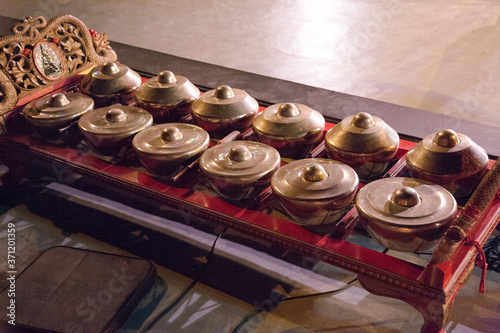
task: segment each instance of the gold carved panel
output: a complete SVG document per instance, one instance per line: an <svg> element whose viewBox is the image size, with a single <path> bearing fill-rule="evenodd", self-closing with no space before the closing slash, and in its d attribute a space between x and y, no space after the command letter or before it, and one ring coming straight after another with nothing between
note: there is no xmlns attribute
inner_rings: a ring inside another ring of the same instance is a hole
<svg viewBox="0 0 500 333"><path fill-rule="evenodd" d="M28 17L12 28L13 35L0 38L0 115L4 114L12 109L19 99L69 76L96 65L117 60L117 56L110 46L106 34L89 29L78 19L70 15L61 15L53 18L47 22L43 16Z"/></svg>

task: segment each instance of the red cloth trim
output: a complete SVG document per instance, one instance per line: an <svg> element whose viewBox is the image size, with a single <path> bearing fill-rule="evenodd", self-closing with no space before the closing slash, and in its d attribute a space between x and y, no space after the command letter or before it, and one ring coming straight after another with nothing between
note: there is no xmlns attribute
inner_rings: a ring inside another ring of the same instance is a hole
<svg viewBox="0 0 500 333"><path fill-rule="evenodd" d="M487 263L485 254L481 246L478 241L472 240L471 240L469 236L466 236L465 241L465 245L470 245L475 246L477 250L477 254L475 262L476 265L482 269L482 273L480 283L479 290L483 295L485 292L485 284L487 267Z"/></svg>

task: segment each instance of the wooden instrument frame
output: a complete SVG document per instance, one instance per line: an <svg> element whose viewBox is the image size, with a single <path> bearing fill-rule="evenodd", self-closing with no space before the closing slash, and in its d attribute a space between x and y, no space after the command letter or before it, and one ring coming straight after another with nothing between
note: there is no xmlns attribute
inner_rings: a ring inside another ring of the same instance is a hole
<svg viewBox="0 0 500 333"><path fill-rule="evenodd" d="M344 117L364 110L382 118L398 131L402 139L398 159L402 157L422 137L441 128L442 124L468 135L492 156L499 156L498 138L491 134L500 132L497 126L476 123L462 119L344 94L185 59L116 43L107 44L105 34L95 34L76 18L65 14L46 22L44 18L28 18L14 27L15 36L0 38L0 48L6 45L17 45L23 49L40 41L56 37L58 27L68 24L78 28L80 41L84 47L85 64L73 70L68 69L64 79L54 82L39 80L40 86L35 89L22 89L6 65L0 68L0 90L4 96L0 103L0 115L3 124L0 139L0 159L11 171L3 178L4 183L15 184L23 175L23 170L35 160L58 166L122 190L149 198L155 202L214 223L258 237L298 252L305 256L326 262L355 273L363 287L372 293L404 300L421 312L425 320L422 332L441 332L448 320L453 302L459 290L466 282L474 265L477 248L462 243L448 261L437 264L430 262L424 267L397 258L347 241L346 237L336 238L316 234L287 220L230 204L215 196L173 184L161 182L142 170L114 164L71 146L51 144L32 136L25 130L20 112L27 102L54 92L77 88L82 76L81 72L97 64L116 60L116 51L120 56L120 61L147 77L166 69L187 77L203 91L225 84L245 90L259 101L261 107L281 102L295 102L305 104L321 112L332 126ZM469 238L483 245L496 227L500 218L500 198L496 195L468 234ZM66 54L63 44L59 41L62 53ZM12 22L5 18L1 22ZM29 71L36 75L35 69Z"/></svg>

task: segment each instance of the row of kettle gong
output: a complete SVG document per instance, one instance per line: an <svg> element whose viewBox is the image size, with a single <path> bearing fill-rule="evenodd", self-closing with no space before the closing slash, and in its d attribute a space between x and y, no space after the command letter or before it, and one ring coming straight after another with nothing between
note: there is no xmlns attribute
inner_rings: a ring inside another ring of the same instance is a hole
<svg viewBox="0 0 500 333"><path fill-rule="evenodd" d="M133 137L132 144L140 160L150 172L159 175L171 174L181 164L200 156L200 167L216 192L227 199L245 199L271 184L285 211L297 223L306 225L329 223L338 219L356 196L359 179L373 179L382 174L399 149L399 135L381 119L364 112L345 118L324 135L325 119L320 113L304 105L296 103L282 103L269 106L260 113L258 102L243 90L220 86L201 95L198 89L184 77L165 71L141 84L141 77L127 66L112 63L95 67L81 82L81 91L87 95L72 93L58 93L28 104L22 112L39 135L50 139L69 123L78 119L79 128L87 143L99 154L110 155L120 141ZM411 214L399 220L427 227L432 224L443 229L452 213L446 213L442 223L419 221L418 211L440 210L444 207L456 207L456 203L432 208L428 202L449 197L438 190L435 199L424 199L433 185L425 181L442 185L456 196L469 195L486 171L488 160L486 153L465 135L447 129L429 135L408 152L406 160L411 175L426 181L403 178L399 187L374 199L361 200L364 189L357 194L357 208L364 221L377 221L378 212L385 216ZM251 127L256 141L236 141L219 145L208 149L210 138L220 139L233 130L245 131ZM323 140L329 159L304 159ZM390 232L367 224L367 230L382 244ZM117 105L103 106L116 101L118 94L122 102L126 98L135 98L136 106ZM280 157L299 159L280 168ZM188 114L192 115L195 125L178 122ZM365 188L369 189L379 182L395 181L381 179L368 184ZM365 214L366 205L376 207L374 211ZM379 185L371 192L378 193L386 186ZM385 221L382 225L398 225L394 222ZM442 232L432 231L433 238ZM425 192L419 193L418 188L423 188Z"/></svg>

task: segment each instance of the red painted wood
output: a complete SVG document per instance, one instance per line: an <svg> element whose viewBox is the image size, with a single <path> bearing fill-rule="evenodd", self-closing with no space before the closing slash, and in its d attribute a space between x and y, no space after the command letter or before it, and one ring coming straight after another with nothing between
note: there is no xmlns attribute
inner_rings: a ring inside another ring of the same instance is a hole
<svg viewBox="0 0 500 333"><path fill-rule="evenodd" d="M61 80L60 80L52 84L19 99L17 103L16 102L16 107L22 106L30 102L30 101L38 99L44 96L54 92L63 91L73 86L76 86L83 79L84 75L82 74L78 74Z"/></svg>
<svg viewBox="0 0 500 333"><path fill-rule="evenodd" d="M423 267L348 241L347 235L353 230L346 230L346 235L340 239L329 238L327 234L315 233L288 220L265 213L262 207L254 208L251 204L231 203L219 197L201 182L197 182L200 173L192 169L189 176L177 184L168 179L159 179L149 174L140 164L136 158L131 158L118 165L107 159L99 156L83 146L78 138L70 145L49 143L25 133L16 131L0 137L0 145L2 156L15 156L16 163L27 163L32 159L42 159L57 169L62 165L70 171L81 173L90 177L151 198L217 223L247 232L313 257L379 281L389 289L393 287L402 293L401 299L425 298L422 307L430 300L438 300L444 304L452 302L461 286L470 264L475 258L475 248L464 245L458 248L451 260L438 265L431 263ZM483 244L496 226L500 215L500 198L496 198L470 232L470 238ZM402 139L395 161L403 157L416 143ZM56 85L40 91L36 96L54 92ZM69 81L59 87L73 86L75 81ZM327 122L325 129L325 133L335 125ZM20 112L22 104L17 104L16 112ZM27 98L19 102L24 103L31 99ZM267 200L263 202L264 206L271 200ZM11 113L6 121L13 118ZM289 160L283 160L283 165Z"/></svg>
<svg viewBox="0 0 500 333"><path fill-rule="evenodd" d="M92 152L88 153L82 152L75 149L51 144L35 138L29 135L22 135L12 136L8 135L2 139L12 141L25 146L30 150L57 157L64 161L75 163L83 167L103 172L119 180L134 183L152 190L164 193L169 196L184 200L195 205L216 211L225 215L229 218L241 220L251 224L292 238L297 240L338 254L361 265L370 266L410 279L415 279L421 274L422 268L404 261L355 244L350 243L344 240L324 239L324 235L317 235L296 224L262 212L236 206L216 196L169 183L156 180L143 170L139 171L139 165L125 166L119 166L95 157ZM415 143L404 143L404 146L410 146ZM321 246L317 245L321 239Z"/></svg>
<svg viewBox="0 0 500 333"><path fill-rule="evenodd" d="M342 240L324 238L325 235L317 235L296 224L262 212L236 206L216 196L156 179L143 170L138 172L138 165L130 167L114 165L95 156L95 154L79 151L72 147L54 145L35 138L29 135L10 135L4 138L25 146L40 153L60 158L62 162L66 161L76 163L82 167L103 172L120 181L130 182L201 207L219 212L231 219L241 220L256 226L284 235L327 251L334 252L341 257L367 267L373 267L389 273L398 275L404 279L417 280L422 273L423 268L385 254ZM436 265L437 270L445 270L439 280L428 284L435 288L442 289L459 268L460 264L450 267L446 265ZM401 139L397 158L401 157L417 143ZM462 261L466 254L462 250L457 253L457 262ZM328 122L324 133L335 125Z"/></svg>

